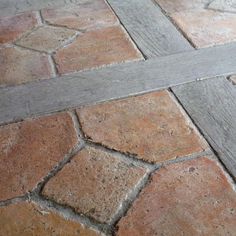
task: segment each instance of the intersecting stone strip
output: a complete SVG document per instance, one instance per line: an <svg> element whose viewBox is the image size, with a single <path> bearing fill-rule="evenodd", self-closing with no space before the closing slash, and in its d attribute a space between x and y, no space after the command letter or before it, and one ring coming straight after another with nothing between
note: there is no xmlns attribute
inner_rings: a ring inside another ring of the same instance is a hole
<svg viewBox="0 0 236 236"><path fill-rule="evenodd" d="M103 234L95 231L95 230L87 228L79 223L72 220L68 220L53 212L38 206L33 203L25 202L21 202L3 207L0 207L0 235L9 236L17 236L21 235L23 236L42 235L47 236L58 235L62 236L63 235L73 236L77 235L84 236L102 236Z"/></svg>
<svg viewBox="0 0 236 236"><path fill-rule="evenodd" d="M236 58L228 56L236 54L236 44L233 43L212 48L201 49L199 50L152 59L142 62L127 63L123 64L95 70L77 73L73 75L55 79L46 80L19 86L0 89L0 123L12 121L30 116L36 114L40 114L93 103L106 100L123 97L134 94L156 90L205 78L209 78L221 75L227 75L236 73Z"/></svg>
<svg viewBox="0 0 236 236"><path fill-rule="evenodd" d="M43 190L43 195L61 204L73 207L78 212L93 218L101 222L108 222L112 219L129 192L136 186L146 172L145 168L138 167L120 160L108 153L91 147L87 147L78 153L56 176L49 180Z"/></svg>
<svg viewBox="0 0 236 236"><path fill-rule="evenodd" d="M222 170L214 160L203 157L201 158L167 166L157 171L152 177L150 183L144 189L127 214L118 224L118 236L128 236L132 235L139 236L164 235L234 235L236 230L236 193L233 188L231 183Z"/></svg>
<svg viewBox="0 0 236 236"><path fill-rule="evenodd" d="M162 10L151 0L124 0L120 1L114 0L108 0L109 3L130 35L141 51L147 58L154 58L160 56L170 55L176 53L193 50L193 48L190 44L162 12Z"/></svg>
<svg viewBox="0 0 236 236"><path fill-rule="evenodd" d="M222 161L236 180L236 145L235 147L236 139L236 87L224 77L219 78L211 79L197 82L197 83L178 86L173 88L175 94L182 105L202 132L208 141L216 151Z"/></svg>
<svg viewBox="0 0 236 236"><path fill-rule="evenodd" d="M1 188L0 193L0 200L5 200L20 196L33 189L59 162L63 160L66 154L68 154L73 147L78 144L77 136L71 116L65 112L60 114L54 115L32 119L25 120L25 121L0 127L0 174L1 172L0 184Z"/></svg>
<svg viewBox="0 0 236 236"><path fill-rule="evenodd" d="M203 151L207 146L200 138L194 129L193 125L186 119L179 109L174 101L170 96L167 91L163 91L111 102L103 103L98 105L86 107L78 110L78 114L83 131L88 138L95 143L99 143L113 149L126 153L130 153L134 155L138 158L152 163L156 163L177 158L181 156L186 156L195 152Z"/></svg>

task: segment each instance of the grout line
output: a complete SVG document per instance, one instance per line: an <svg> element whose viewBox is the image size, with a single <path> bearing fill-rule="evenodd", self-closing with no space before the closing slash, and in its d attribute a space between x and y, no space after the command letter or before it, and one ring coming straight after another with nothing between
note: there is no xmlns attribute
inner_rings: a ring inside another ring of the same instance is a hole
<svg viewBox="0 0 236 236"><path fill-rule="evenodd" d="M84 137L85 137L83 132L82 129L79 119L75 110L74 110L67 112L71 115L74 125L75 129L77 133L77 136L81 144L83 144L81 143L85 144Z"/></svg>
<svg viewBox="0 0 236 236"><path fill-rule="evenodd" d="M44 22L41 12L41 10L39 10L35 12L38 25L40 25L40 26L44 24Z"/></svg>
<svg viewBox="0 0 236 236"><path fill-rule="evenodd" d="M47 182L59 172L65 165L69 163L72 158L81 150L84 148L84 142L77 144L69 153L65 155L64 159L57 164L43 179L42 181L38 183L36 187L30 192L33 194L40 194L40 193Z"/></svg>
<svg viewBox="0 0 236 236"><path fill-rule="evenodd" d="M40 195L36 194L32 194L30 197L30 201L31 201L40 206L47 209L52 211L62 216L63 218L78 222L83 225L98 232L101 232L107 234L111 234L112 228L107 224L103 224L96 221L82 214L77 213L72 207L59 204L53 201L47 199Z"/></svg>
<svg viewBox="0 0 236 236"><path fill-rule="evenodd" d="M25 201L28 199L28 193L23 196L14 197L14 198L6 200L0 201L0 207L8 206L8 205L17 203Z"/></svg>
<svg viewBox="0 0 236 236"><path fill-rule="evenodd" d="M122 201L117 211L110 221L109 223L112 225L114 230L116 229L116 226L117 224L120 220L122 218L126 215L129 210L134 202L138 197L144 188L148 185L151 175L154 172L149 170L149 171L145 173L145 174L139 182L128 192L124 201Z"/></svg>
<svg viewBox="0 0 236 236"><path fill-rule="evenodd" d="M54 58L50 53L48 56L48 60L51 67L52 75L53 78L57 77L59 74L58 69L56 65L56 63Z"/></svg>
<svg viewBox="0 0 236 236"><path fill-rule="evenodd" d="M132 155L127 153L124 153L120 151L115 150L98 143L96 143L86 140L86 146L101 150L102 151L106 152L119 159L124 162L128 164L133 164L134 166L144 168L148 170L152 170L155 169L155 163L154 165L150 163L137 158L136 155Z"/></svg>

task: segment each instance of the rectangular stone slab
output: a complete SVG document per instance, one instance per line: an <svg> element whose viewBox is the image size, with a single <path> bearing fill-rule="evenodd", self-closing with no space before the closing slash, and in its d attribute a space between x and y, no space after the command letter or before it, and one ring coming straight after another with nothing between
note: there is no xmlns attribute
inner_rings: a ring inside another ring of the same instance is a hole
<svg viewBox="0 0 236 236"><path fill-rule="evenodd" d="M172 88L179 100L193 120L203 133L206 138L215 150L224 164L234 177L236 180L236 86L235 86L224 78L216 78L183 85Z"/></svg>
<svg viewBox="0 0 236 236"><path fill-rule="evenodd" d="M130 35L144 55L149 58L160 56L163 56L186 51L194 50L190 44L163 13L158 5L151 0L124 0L120 1L114 0L108 0L111 6Z"/></svg>
<svg viewBox="0 0 236 236"><path fill-rule="evenodd" d="M101 68L96 70L81 72L70 76L29 83L27 84L14 87L0 88L0 123L15 121L29 116L47 113L84 105L127 96L157 90L206 78L236 73L236 62L235 57L229 55L236 55L236 43L204 49L162 57L145 61L128 63Z"/></svg>

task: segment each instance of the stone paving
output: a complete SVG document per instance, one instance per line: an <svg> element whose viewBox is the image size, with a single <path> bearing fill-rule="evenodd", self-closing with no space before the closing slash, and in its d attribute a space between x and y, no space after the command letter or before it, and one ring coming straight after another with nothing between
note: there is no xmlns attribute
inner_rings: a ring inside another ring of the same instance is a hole
<svg viewBox="0 0 236 236"><path fill-rule="evenodd" d="M0 126L0 236L63 235L93 236L98 235L108 236L201 235L236 235L236 204L235 183L217 157L214 152L170 90L163 90L101 103L29 118ZM128 63L135 60L144 60L142 55L108 4L102 0L61 0L53 1L1 0L0 15L0 86L5 87L47 79L56 79L63 75L83 70L89 70L117 63ZM183 0L155 0L195 47L207 47L236 40L236 5L235 1ZM236 84L236 78L234 74L228 79Z"/></svg>

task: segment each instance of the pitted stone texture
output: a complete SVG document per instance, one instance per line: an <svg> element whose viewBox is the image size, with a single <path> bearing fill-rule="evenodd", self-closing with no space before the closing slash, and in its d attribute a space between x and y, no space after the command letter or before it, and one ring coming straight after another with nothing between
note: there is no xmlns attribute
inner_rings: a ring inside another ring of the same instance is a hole
<svg viewBox="0 0 236 236"><path fill-rule="evenodd" d="M101 236L104 235L91 229L87 228L78 222L68 220L57 214L53 212L35 205L36 204L25 202L15 204L6 206L7 207L0 207L0 235L5 236L55 236L77 236L97 236L99 235Z"/></svg>
<svg viewBox="0 0 236 236"><path fill-rule="evenodd" d="M72 6L60 8L56 8L46 9L42 10L42 15L45 21L49 23L54 25L65 26L69 28L85 31L97 29L112 26L118 24L118 20L115 15L107 5L104 0L89 0L77 6Z"/></svg>
<svg viewBox="0 0 236 236"><path fill-rule="evenodd" d="M0 48L0 75L1 73L0 81L0 85L14 85L23 83L36 80L45 79L52 77L52 70L51 66L49 62L48 56L32 51L23 49L16 47L9 47L5 48Z"/></svg>
<svg viewBox="0 0 236 236"><path fill-rule="evenodd" d="M215 161L204 158L197 159L176 164L170 165L161 169L154 174L149 185L142 191L138 199L136 200L126 216L122 218L118 225L118 236L139 236L162 235L168 236L177 235L235 235L236 229L236 193L228 181L221 168L217 165Z"/></svg>
<svg viewBox="0 0 236 236"><path fill-rule="evenodd" d="M63 160L65 156L78 142L72 119L68 113L62 113L61 114L27 120L22 122L8 125L0 127L0 171L1 175L0 182L1 189L0 192L0 200L4 200L13 198L22 195L36 187L37 183L51 171L53 167Z"/></svg>
<svg viewBox="0 0 236 236"><path fill-rule="evenodd" d="M105 103L80 109L77 111L82 125L82 128L86 136L94 142L102 144L116 150L137 155L137 158L156 163L201 151L206 147L206 146L194 131L191 124L186 119L170 96L167 91L162 91L139 96Z"/></svg>
<svg viewBox="0 0 236 236"><path fill-rule="evenodd" d="M208 4L210 0L173 0L155 0L160 6L161 8L169 14L170 14L175 12L186 11L193 9L202 9Z"/></svg>
<svg viewBox="0 0 236 236"><path fill-rule="evenodd" d="M208 10L201 10L197 11L193 11L176 13L172 15L174 20L187 36L191 40L195 46L199 48L204 47L215 46L213 45L228 43L236 40L236 14L226 13L217 12Z"/></svg>
<svg viewBox="0 0 236 236"><path fill-rule="evenodd" d="M0 6L1 4L0 10L0 14L3 18L5 16L9 16L13 15L27 11L35 10L39 10L45 8L55 8L70 5L75 6L82 3L88 1L86 0L0 0Z"/></svg>
<svg viewBox="0 0 236 236"><path fill-rule="evenodd" d="M22 14L11 17L4 17L0 18L0 44L7 43L9 43L15 40L21 36L24 33L34 28L37 24L37 20L35 15L36 14L31 12L27 12Z"/></svg>
<svg viewBox="0 0 236 236"><path fill-rule="evenodd" d="M42 26L37 29L19 40L17 43L17 45L23 46L28 48L37 50L50 53L54 51L58 48L61 47L72 38L72 37L76 35L76 31L64 28L48 26Z"/></svg>
<svg viewBox="0 0 236 236"><path fill-rule="evenodd" d="M67 46L57 51L54 57L56 62L59 73L61 74L103 66L109 64L128 61L142 58L140 53L133 45L128 36L121 27L116 26L93 31L87 32L78 37L74 42Z"/></svg>
<svg viewBox="0 0 236 236"><path fill-rule="evenodd" d="M109 222L118 209L121 203L125 200L126 196L142 178L145 173L144 169L135 166L131 164L128 164L103 151L89 147L83 150L53 178L48 182L43 190L43 195L61 204L65 204L71 206L78 212L94 218L95 219L101 222Z"/></svg>
<svg viewBox="0 0 236 236"><path fill-rule="evenodd" d="M236 0L216 0L212 1L209 5L208 8L211 9L222 11L230 12L232 13L236 13Z"/></svg>

